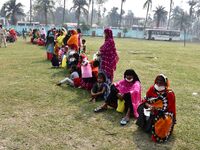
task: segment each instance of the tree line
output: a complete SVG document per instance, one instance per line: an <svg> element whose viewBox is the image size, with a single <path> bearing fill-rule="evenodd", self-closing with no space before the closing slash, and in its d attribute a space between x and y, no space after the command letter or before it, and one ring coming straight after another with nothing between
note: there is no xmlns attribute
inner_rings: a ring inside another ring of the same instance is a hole
<svg viewBox="0 0 200 150"><path fill-rule="evenodd" d="M58 25L63 24L66 22L76 22L79 26L81 23L86 25L91 26L95 24L99 26L110 26L117 27L130 28L134 25L142 26L145 28L160 27L164 27L172 29L187 30L195 34L199 35L200 23L200 0L188 0L189 10L185 10L179 6L174 6L174 0L168 0L170 8L168 11L165 7L160 5L155 8L155 10L152 10L152 5L155 0L146 0L142 9L146 9L146 15L145 19L136 17L132 11L133 10L124 11L123 8L124 3L126 3L126 0L121 0L120 8L114 7L109 11L105 8L107 0L73 0L73 5L70 9L66 9L66 0L30 0L30 9L28 13L25 13L23 5L21 3L17 3L16 0L8 0L2 7L0 12L0 16L4 17L9 20L10 24L16 25L18 20L29 21L38 21L43 24L54 24ZM57 2L61 6L55 7L55 6ZM153 16L149 15L153 12Z"/></svg>

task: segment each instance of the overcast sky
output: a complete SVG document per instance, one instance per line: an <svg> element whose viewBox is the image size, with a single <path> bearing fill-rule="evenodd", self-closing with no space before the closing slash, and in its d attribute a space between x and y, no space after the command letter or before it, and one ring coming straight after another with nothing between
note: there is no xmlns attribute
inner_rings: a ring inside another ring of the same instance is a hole
<svg viewBox="0 0 200 150"><path fill-rule="evenodd" d="M146 12L147 11L143 9L143 5L146 0L126 0L126 1L123 8L125 11L130 10L132 10L135 16L138 17L145 17ZM152 10L155 10L156 7L160 5L164 6L168 12L169 10L169 6L170 0L152 0L153 2ZM106 6L107 11L110 11L111 8L115 6L120 8L121 0L108 0L107 4L106 2L104 6L105 8ZM189 7L187 3L188 0L174 0L174 6L175 6L179 5L180 6L186 10L188 11L189 9ZM24 6L24 8L26 12L28 11L30 6L29 4L29 0L17 0L17 2L21 2ZM66 0L67 9L71 8L72 4L72 0ZM4 3L9 0L0 0L0 7L2 7L3 3ZM54 0L60 2L61 5L64 5L61 2L64 0ZM57 6L59 5L58 3Z"/></svg>

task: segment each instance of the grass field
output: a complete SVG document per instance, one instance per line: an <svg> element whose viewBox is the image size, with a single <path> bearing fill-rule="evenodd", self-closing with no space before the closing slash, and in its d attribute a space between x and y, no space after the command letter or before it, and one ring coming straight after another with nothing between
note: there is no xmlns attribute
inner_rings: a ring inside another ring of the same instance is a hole
<svg viewBox="0 0 200 150"><path fill-rule="evenodd" d="M115 72L115 81L122 79L124 70L132 67L138 74L142 84L142 95L144 96L149 86L152 85L157 74L162 73L168 76L171 83L171 87L174 91L176 95L177 105L177 124L171 138L167 143L161 144L156 144L151 141L150 136L139 130L135 124L135 120L132 119L127 126L122 127L118 124L123 114L118 113L112 109L100 114L94 114L92 110L103 102L91 103L87 102L90 98L88 92L80 89L75 89L68 86L58 87L54 84L66 75L67 71L60 69L51 69L51 64L45 58L45 50L44 48L29 44L21 40L14 44L9 44L8 48L0 48L0 150L9 149L32 149L36 150L41 149L48 149L53 150L62 149L71 150L76 149L91 150L89 149L107 150L160 149L170 149L191 150L200 149L200 74L200 45L196 44L188 44L184 48L182 43L137 40L131 39L115 39L116 45L120 57L120 61ZM87 43L88 55L92 56L98 49L103 42L103 38L92 38L86 37ZM193 97L193 91L199 94Z"/></svg>

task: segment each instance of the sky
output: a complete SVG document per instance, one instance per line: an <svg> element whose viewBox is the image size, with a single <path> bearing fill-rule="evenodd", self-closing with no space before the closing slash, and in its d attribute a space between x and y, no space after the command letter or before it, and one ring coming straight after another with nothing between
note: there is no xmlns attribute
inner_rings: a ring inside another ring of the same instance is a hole
<svg viewBox="0 0 200 150"><path fill-rule="evenodd" d="M147 11L143 9L143 4L144 4L146 0L126 0L126 2L124 4L123 9L127 12L128 10L132 10L135 16L138 17L145 17L146 12ZM164 6L168 12L169 10L169 8L170 0L151 0L153 1L152 10L155 10L156 7L160 5ZM107 10L107 12L110 11L112 7L119 7L120 9L121 4L121 0L108 0L105 4L104 6ZM174 0L174 6L180 6L184 9L188 11L189 9L189 7L187 3L188 0ZM17 2L21 2L24 6L25 12L27 12L28 11L30 6L29 4L29 0L17 0ZM72 6L72 0L66 0L66 5L67 9L70 9ZM54 0L58 2L56 6L63 5L62 2L64 0ZM3 3L4 3L9 0L0 0L0 8L2 7Z"/></svg>

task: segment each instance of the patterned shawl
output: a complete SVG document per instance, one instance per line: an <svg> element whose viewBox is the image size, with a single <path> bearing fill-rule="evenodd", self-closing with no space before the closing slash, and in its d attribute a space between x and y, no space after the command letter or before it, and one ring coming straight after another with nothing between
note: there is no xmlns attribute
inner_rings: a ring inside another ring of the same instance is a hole
<svg viewBox="0 0 200 150"><path fill-rule="evenodd" d="M106 35L104 44L100 47L101 63L101 65L100 66L102 71L106 74L109 79L111 79L111 83L113 81L114 75L114 71L116 70L116 66L119 59L116 49L113 37L113 34L111 29L108 28L104 30L105 35Z"/></svg>

